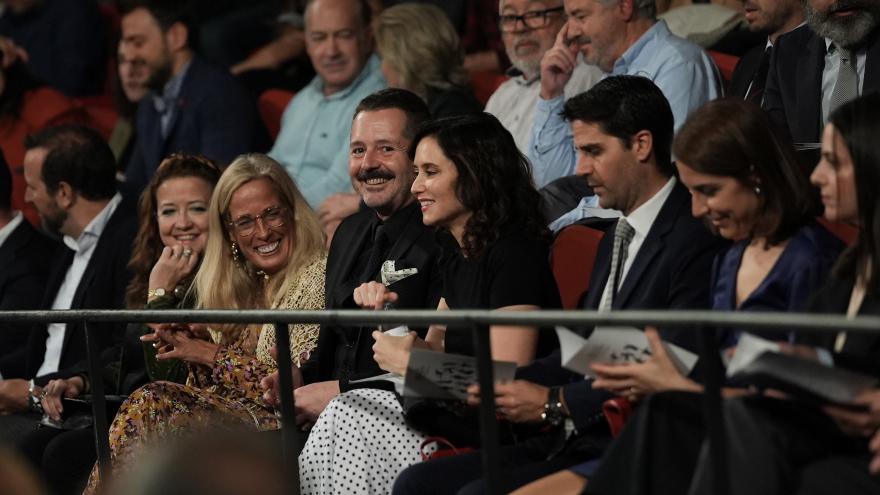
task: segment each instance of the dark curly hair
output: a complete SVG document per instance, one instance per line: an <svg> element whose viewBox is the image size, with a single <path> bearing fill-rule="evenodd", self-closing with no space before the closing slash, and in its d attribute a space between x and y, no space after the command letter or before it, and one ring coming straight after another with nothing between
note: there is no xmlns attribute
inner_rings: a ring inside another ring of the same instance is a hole
<svg viewBox="0 0 880 495"><path fill-rule="evenodd" d="M456 116L429 121L422 126L414 139L410 152L411 160L415 155L415 150L421 140L429 137L435 139L446 157L455 164L458 174L455 193L458 199L472 214L465 227L462 250L469 257L478 257L504 233L515 229L527 236L546 239L550 235L541 212L542 199L534 186L528 160L518 149L510 132L491 114L482 113L473 115Z"/></svg>
<svg viewBox="0 0 880 495"><path fill-rule="evenodd" d="M203 156L181 153L171 154L161 162L150 182L140 197L138 207L139 229L134 240L131 258L127 266L133 276L126 290L126 305L130 308L142 308L146 300L150 272L161 254L163 247L159 234L156 212L156 190L166 181L173 178L194 177L203 179L213 188L220 178L221 170L215 162Z"/></svg>

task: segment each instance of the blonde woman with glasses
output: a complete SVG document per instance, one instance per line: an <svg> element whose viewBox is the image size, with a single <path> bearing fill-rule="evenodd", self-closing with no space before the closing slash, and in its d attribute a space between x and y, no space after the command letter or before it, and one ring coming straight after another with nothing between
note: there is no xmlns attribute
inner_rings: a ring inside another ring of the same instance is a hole
<svg viewBox="0 0 880 495"><path fill-rule="evenodd" d="M214 191L209 208L209 235L202 263L193 283L199 309L254 309L267 308L312 310L324 308L324 282L326 259L323 239L318 220L289 176L277 162L260 153L239 156L223 173ZM114 474L126 470L145 447L204 428L226 427L255 430L272 430L280 426L274 410L263 402L260 380L275 370L276 364L269 352L276 342L274 325L214 325L178 324L158 326L153 340L160 359L179 359L188 362L189 374L186 385L164 382L151 383L133 392L121 407L110 428L111 459ZM296 366L307 360L317 341L318 325L290 325L291 353ZM97 487L98 470L94 468L85 493L94 493Z"/></svg>

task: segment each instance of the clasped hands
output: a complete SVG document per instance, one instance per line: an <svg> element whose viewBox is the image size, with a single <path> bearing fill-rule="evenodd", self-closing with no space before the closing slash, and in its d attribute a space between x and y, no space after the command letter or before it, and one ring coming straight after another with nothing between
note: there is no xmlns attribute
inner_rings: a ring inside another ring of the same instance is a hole
<svg viewBox="0 0 880 495"><path fill-rule="evenodd" d="M160 324L150 326L155 332L141 336L140 341L147 343L151 343L157 351L156 360L180 359L187 362L211 366L220 346L212 342L206 326L202 324Z"/></svg>

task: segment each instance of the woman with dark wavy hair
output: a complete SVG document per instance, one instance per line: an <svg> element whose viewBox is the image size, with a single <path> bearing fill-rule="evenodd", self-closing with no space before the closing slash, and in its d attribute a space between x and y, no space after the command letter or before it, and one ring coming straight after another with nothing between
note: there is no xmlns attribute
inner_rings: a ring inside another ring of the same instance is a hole
<svg viewBox="0 0 880 495"><path fill-rule="evenodd" d="M421 208L424 223L444 231L443 286L438 310L457 309L488 309L504 311L534 310L560 307L559 294L549 266L549 236L541 214L539 196L532 183L529 164L517 148L511 134L489 113L434 120L424 125L413 141L413 159L417 175L411 189ZM399 471L421 460L419 448L425 434L438 434L439 423L427 424L409 416L406 421L397 397L391 392L367 388L349 391L332 400L319 419L300 458L302 493L388 493ZM465 355L474 355L471 330L432 325L423 341L414 332L402 337L373 332L375 359L382 369L404 376L412 347ZM525 365L547 350L537 328L493 325L489 329L493 359ZM356 288L354 298L361 307L379 309L396 300L397 295L374 281ZM479 435L464 415L451 420L441 434L459 444L476 441Z"/></svg>

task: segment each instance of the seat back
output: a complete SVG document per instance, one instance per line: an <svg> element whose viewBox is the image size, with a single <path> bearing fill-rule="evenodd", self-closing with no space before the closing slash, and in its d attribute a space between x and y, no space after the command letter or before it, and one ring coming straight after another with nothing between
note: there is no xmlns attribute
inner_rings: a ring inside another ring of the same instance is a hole
<svg viewBox="0 0 880 495"><path fill-rule="evenodd" d="M551 265L560 293L563 309L577 309L581 299L588 289L591 275L599 244L604 234L603 231L580 225L572 225L563 229L557 236L552 247L551 258Z"/></svg>
<svg viewBox="0 0 880 495"><path fill-rule="evenodd" d="M258 108L264 124L273 142L274 142L280 131L282 117L285 109L296 93L290 91L278 89L269 89L261 94L258 101Z"/></svg>
<svg viewBox="0 0 880 495"><path fill-rule="evenodd" d="M474 95L479 102L485 107L492 94L496 91L498 87L508 79L506 75L494 72L484 71L474 71L471 75L471 85L473 89Z"/></svg>

